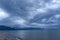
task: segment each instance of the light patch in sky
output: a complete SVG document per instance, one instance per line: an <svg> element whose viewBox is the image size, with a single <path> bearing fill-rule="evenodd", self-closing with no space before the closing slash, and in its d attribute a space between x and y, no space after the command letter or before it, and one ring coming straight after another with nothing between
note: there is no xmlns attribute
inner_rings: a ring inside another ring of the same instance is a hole
<svg viewBox="0 0 60 40"><path fill-rule="evenodd" d="M19 18L14 18L16 19L12 18L13 23L17 24L25 26L24 25L26 24L26 20L23 19L23 18L17 17Z"/></svg>
<svg viewBox="0 0 60 40"><path fill-rule="evenodd" d="M54 2L54 4L50 4L46 3L46 5L45 9L50 9L54 10L59 8L60 7L59 4L55 4Z"/></svg>
<svg viewBox="0 0 60 40"><path fill-rule="evenodd" d="M55 18L60 18L60 17L59 13L58 15L55 15Z"/></svg>
<svg viewBox="0 0 60 40"><path fill-rule="evenodd" d="M54 3L60 3L60 0L51 0L53 4Z"/></svg>
<svg viewBox="0 0 60 40"><path fill-rule="evenodd" d="M18 19L14 21L18 24L19 24L23 25L25 22L26 21L22 19Z"/></svg>
<svg viewBox="0 0 60 40"><path fill-rule="evenodd" d="M9 15L9 14L2 9L0 7L0 20L4 19L10 16Z"/></svg>
<svg viewBox="0 0 60 40"><path fill-rule="evenodd" d="M47 12L47 10L43 8L39 8L41 9L36 9L36 12L39 13L43 13Z"/></svg>
<svg viewBox="0 0 60 40"><path fill-rule="evenodd" d="M41 22L46 22L48 20L46 19L42 19Z"/></svg>
<svg viewBox="0 0 60 40"><path fill-rule="evenodd" d="M46 28L47 26L50 26L48 24L31 23L31 25L30 26L37 27L37 28L40 27L40 28ZM46 26L46 27L45 26Z"/></svg>

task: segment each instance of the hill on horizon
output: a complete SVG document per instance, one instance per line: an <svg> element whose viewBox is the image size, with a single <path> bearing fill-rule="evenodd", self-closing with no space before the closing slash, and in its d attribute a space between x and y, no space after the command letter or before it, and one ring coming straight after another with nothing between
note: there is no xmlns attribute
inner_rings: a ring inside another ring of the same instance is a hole
<svg viewBox="0 0 60 40"><path fill-rule="evenodd" d="M15 29L4 25L0 25L0 30L13 30Z"/></svg>

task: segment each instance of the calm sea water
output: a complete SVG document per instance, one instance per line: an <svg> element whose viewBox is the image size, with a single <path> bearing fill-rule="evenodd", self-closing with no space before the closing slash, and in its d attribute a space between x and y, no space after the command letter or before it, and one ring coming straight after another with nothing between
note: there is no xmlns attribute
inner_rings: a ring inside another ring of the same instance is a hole
<svg viewBox="0 0 60 40"><path fill-rule="evenodd" d="M4 30L6 31L0 31L0 32L4 32L4 33L13 35L23 38L25 40L60 40L60 30L10 30L12 31L8 30Z"/></svg>

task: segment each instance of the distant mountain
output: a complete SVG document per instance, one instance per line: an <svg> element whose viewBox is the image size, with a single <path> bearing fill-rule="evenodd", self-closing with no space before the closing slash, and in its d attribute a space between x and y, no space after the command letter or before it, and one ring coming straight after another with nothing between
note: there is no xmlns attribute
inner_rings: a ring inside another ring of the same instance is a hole
<svg viewBox="0 0 60 40"><path fill-rule="evenodd" d="M0 30L16 30L13 28L11 28L7 26L1 25L0 26Z"/></svg>
<svg viewBox="0 0 60 40"><path fill-rule="evenodd" d="M21 28L18 30L40 30L44 28L37 28L29 27L27 28Z"/></svg>
<svg viewBox="0 0 60 40"><path fill-rule="evenodd" d="M19 28L15 29L17 28L12 28L7 26L1 25L0 26L0 30L39 30L50 29L57 29L55 28L60 29L59 27L52 26L47 28L39 28L31 27ZM60 26L59 24L58 26ZM56 26L57 26L57 25L56 24Z"/></svg>
<svg viewBox="0 0 60 40"><path fill-rule="evenodd" d="M19 28L15 30L40 30L45 28L33 27L26 27L24 28Z"/></svg>
<svg viewBox="0 0 60 40"><path fill-rule="evenodd" d="M39 30L43 28L35 28L31 27L23 28L16 28L18 29L9 27L8 26L0 25L0 30Z"/></svg>

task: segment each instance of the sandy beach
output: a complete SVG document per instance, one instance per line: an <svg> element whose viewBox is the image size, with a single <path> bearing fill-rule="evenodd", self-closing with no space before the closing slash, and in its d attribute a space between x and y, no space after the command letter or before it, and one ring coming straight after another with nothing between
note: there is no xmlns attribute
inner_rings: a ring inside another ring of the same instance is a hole
<svg viewBox="0 0 60 40"><path fill-rule="evenodd" d="M18 37L11 35L0 32L0 40L23 40L19 37Z"/></svg>

